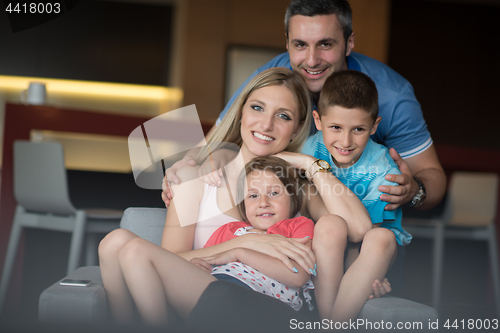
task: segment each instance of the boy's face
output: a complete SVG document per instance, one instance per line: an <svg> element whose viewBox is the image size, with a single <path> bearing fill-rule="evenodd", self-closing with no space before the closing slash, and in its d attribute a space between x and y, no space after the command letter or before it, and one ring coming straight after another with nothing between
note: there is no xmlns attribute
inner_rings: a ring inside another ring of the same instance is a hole
<svg viewBox="0 0 500 333"><path fill-rule="evenodd" d="M337 167L344 168L351 166L358 161L371 135L375 133L381 118L379 117L374 121L368 112L358 108L350 109L344 108L340 106L332 106L327 109L324 115L320 118L318 112L314 110L313 115L317 129L322 131L324 142L334 161Z"/></svg>
<svg viewBox="0 0 500 333"><path fill-rule="evenodd" d="M290 198L283 184L273 172L267 171L257 170L250 173L247 177L248 191L244 199L247 219L254 228L264 231L279 221L290 218Z"/></svg>

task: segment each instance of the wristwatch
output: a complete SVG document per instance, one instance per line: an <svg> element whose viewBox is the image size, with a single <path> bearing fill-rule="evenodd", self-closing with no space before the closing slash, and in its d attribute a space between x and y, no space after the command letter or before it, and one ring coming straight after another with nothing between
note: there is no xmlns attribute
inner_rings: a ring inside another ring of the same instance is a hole
<svg viewBox="0 0 500 333"><path fill-rule="evenodd" d="M413 207L415 208L420 207L423 203L426 197L426 189L424 185L418 180L415 177L414 179L417 183L419 187L419 191L417 193L408 204L409 207Z"/></svg>
<svg viewBox="0 0 500 333"><path fill-rule="evenodd" d="M305 171L305 175L310 182L312 183L312 179L314 175L318 172L329 172L331 168L330 164L326 161L321 159L316 159L318 160L314 161L309 169Z"/></svg>

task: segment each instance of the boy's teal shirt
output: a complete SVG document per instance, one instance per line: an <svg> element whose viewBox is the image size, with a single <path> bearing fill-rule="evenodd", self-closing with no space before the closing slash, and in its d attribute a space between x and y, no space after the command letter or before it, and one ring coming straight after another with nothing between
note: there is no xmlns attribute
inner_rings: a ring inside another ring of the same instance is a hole
<svg viewBox="0 0 500 333"><path fill-rule="evenodd" d="M382 223L381 226L393 231L399 244L404 246L410 243L412 236L402 229L401 222L402 214L401 206L395 210L385 210L386 202L379 199L383 193L378 190L379 185L397 185L396 183L390 182L385 179L385 175L390 174L401 174L396 164L390 156L388 149L370 139L367 144L358 161L353 165L347 168L337 168L331 155L324 144L322 132L320 131L307 139L301 152L329 162L332 167L332 173L353 192L354 192L366 208L371 218L373 224Z"/></svg>

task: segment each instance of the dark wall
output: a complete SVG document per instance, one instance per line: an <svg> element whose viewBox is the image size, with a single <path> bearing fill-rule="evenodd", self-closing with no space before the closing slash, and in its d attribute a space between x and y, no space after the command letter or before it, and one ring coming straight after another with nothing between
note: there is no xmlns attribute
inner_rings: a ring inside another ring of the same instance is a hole
<svg viewBox="0 0 500 333"><path fill-rule="evenodd" d="M72 170L68 170L67 175L70 198L75 207L82 209L87 208L92 208L115 209L124 210L129 207L151 207L164 208L165 206L161 198L161 189L157 190L144 189L137 186L132 173L119 173L99 172Z"/></svg>
<svg viewBox="0 0 500 333"><path fill-rule="evenodd" d="M171 6L118 2L82 0L72 10L54 20L33 28L18 32L12 33L5 11L0 12L0 75L32 76L67 79L160 85L168 85L168 77L173 10Z"/></svg>
<svg viewBox="0 0 500 333"><path fill-rule="evenodd" d="M471 2L466 4L418 0L393 0L392 5L389 59L389 65L409 80L413 85L435 143L472 147L500 149L500 135L497 126L500 122L500 104L499 100L500 84L500 50L498 46L500 39L500 5L482 5Z"/></svg>

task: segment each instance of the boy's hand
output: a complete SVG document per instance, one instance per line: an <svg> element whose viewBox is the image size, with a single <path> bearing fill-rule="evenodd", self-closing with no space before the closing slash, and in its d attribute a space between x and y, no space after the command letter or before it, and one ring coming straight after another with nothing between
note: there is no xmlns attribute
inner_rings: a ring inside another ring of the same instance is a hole
<svg viewBox="0 0 500 333"><path fill-rule="evenodd" d="M387 174L384 179L400 184L396 186L391 186L383 185L379 186L379 191L387 194L381 195L380 199L391 204L386 205L385 210L393 210L409 202L418 192L419 188L411 173L407 164L399 155L393 147L389 150L392 158L393 158L401 172L401 175Z"/></svg>
<svg viewBox="0 0 500 333"><path fill-rule="evenodd" d="M166 170L165 175L162 182L162 199L164 202L167 209L170 204L170 200L174 197L170 187L170 183L179 184L180 181L178 177L176 176L177 170L186 165L192 166L196 165L195 159L190 155L186 155L183 159L174 163L171 167Z"/></svg>
<svg viewBox="0 0 500 333"><path fill-rule="evenodd" d="M381 283L379 280L375 280L375 281L372 286L373 288L373 294L369 296L369 299L378 298L383 296L387 293L390 293L392 289L390 284L387 278L383 278L385 279Z"/></svg>

